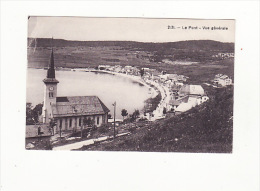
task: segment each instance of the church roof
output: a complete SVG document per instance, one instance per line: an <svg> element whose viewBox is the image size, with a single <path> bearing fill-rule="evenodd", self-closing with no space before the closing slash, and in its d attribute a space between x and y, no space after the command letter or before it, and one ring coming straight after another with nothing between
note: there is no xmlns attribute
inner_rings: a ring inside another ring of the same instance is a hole
<svg viewBox="0 0 260 191"><path fill-rule="evenodd" d="M73 116L91 115L104 114L108 112L109 112L109 110L101 100L96 96L71 96L69 97L57 97L56 100L56 104L52 106L53 114L54 117Z"/></svg>
<svg viewBox="0 0 260 191"><path fill-rule="evenodd" d="M188 95L186 94L193 95L203 95L205 94L204 90L201 85L185 85L181 87L179 91L180 94L184 94Z"/></svg>

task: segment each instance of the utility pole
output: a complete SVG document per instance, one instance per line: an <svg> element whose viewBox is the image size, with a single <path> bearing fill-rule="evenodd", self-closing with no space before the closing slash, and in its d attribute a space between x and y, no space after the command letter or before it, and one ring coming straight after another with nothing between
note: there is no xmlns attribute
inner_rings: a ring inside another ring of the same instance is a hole
<svg viewBox="0 0 260 191"><path fill-rule="evenodd" d="M114 140L116 135L115 129L115 125L116 111L116 100L114 104L112 104L114 107Z"/></svg>

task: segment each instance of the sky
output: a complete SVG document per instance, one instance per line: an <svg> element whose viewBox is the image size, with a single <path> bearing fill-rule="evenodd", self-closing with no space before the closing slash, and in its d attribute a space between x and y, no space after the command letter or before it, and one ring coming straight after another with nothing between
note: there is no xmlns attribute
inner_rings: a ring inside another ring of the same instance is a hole
<svg viewBox="0 0 260 191"><path fill-rule="evenodd" d="M235 42L235 20L215 20L193 19L164 19L142 18L108 18L74 17L37 17L33 16L28 19L28 37L35 38L50 38L70 40L87 41L128 41L151 42L171 42L189 40L212 40L224 42ZM210 30L213 27L225 27L229 30ZM207 30L202 28L205 26L210 28ZM169 25L171 29L168 29Z"/></svg>

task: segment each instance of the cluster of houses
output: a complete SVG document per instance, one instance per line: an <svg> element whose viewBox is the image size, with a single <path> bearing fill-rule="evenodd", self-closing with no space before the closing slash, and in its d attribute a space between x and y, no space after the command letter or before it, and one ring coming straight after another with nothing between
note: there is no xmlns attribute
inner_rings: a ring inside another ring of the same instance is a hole
<svg viewBox="0 0 260 191"><path fill-rule="evenodd" d="M159 74L161 75L153 76L148 76L148 80L152 80L157 83L164 88L164 92L168 92L168 96L167 93L163 96L164 100L168 100L163 105L164 108L165 106L166 111L174 111L176 115L177 114L184 112L202 103L206 102L209 98L201 85L191 85L187 84L187 79L189 78L183 75L171 74ZM166 97L169 96L168 98Z"/></svg>
<svg viewBox="0 0 260 191"><path fill-rule="evenodd" d="M217 54L212 56L212 57L224 59L229 58L234 58L234 53L219 53Z"/></svg>
<svg viewBox="0 0 260 191"><path fill-rule="evenodd" d="M98 68L100 70L104 70L114 72L120 73L124 73L126 74L138 76L140 73L139 74L140 70L140 69L134 66L129 66L113 65L115 66L107 65L99 65Z"/></svg>
<svg viewBox="0 0 260 191"><path fill-rule="evenodd" d="M213 80L213 84L219 86L226 87L224 86L232 85L232 79L226 75L222 74L217 74Z"/></svg>

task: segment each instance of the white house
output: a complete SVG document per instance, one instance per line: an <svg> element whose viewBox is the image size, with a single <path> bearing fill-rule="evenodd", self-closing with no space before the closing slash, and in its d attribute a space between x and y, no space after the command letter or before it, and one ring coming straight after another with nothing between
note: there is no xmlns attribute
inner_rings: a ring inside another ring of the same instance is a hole
<svg viewBox="0 0 260 191"><path fill-rule="evenodd" d="M232 79L226 75L221 74L217 74L215 77L213 82L215 82L213 83L217 85L224 86L231 85L232 83Z"/></svg>
<svg viewBox="0 0 260 191"><path fill-rule="evenodd" d="M180 88L179 93L180 98L173 102L174 105L172 105L175 110L176 113L179 113L184 112L196 106L201 104L206 101L210 98L206 95L204 90L201 85L184 85Z"/></svg>

